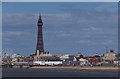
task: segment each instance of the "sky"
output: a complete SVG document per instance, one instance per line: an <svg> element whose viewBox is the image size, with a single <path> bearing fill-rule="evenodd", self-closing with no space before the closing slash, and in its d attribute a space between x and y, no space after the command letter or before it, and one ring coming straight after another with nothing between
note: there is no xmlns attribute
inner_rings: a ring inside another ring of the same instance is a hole
<svg viewBox="0 0 120 79"><path fill-rule="evenodd" d="M17 2L10 2L12 3L7 2L3 2L2 7L2 32L3 44L2 44L4 52L9 52L7 53L12 54L15 52L25 56L29 56L30 54L34 54L35 52L37 40L37 24L39 13L41 13L43 22L43 31L44 47L45 51L49 51L52 55L65 54L70 54L75 55L79 52L84 55L86 56L90 56L95 54L96 53L100 54L101 55L106 52L106 47L108 48L108 52L111 49L115 50L115 53L119 52L118 51L118 4L115 2Z"/></svg>

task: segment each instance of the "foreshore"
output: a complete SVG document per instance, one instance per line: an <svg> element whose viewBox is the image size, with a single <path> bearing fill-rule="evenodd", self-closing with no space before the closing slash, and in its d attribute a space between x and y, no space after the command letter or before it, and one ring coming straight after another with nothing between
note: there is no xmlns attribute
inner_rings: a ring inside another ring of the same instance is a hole
<svg viewBox="0 0 120 79"><path fill-rule="evenodd" d="M120 70L120 67L116 66L117 67L111 66L92 66L94 67L88 66L82 66L84 67L78 66L31 66L33 67L27 66L13 66L11 67L5 67L8 68L25 68L38 69L71 69L84 70ZM3 68L5 68L4 66Z"/></svg>
<svg viewBox="0 0 120 79"><path fill-rule="evenodd" d="M120 71L120 68L116 67L111 67L113 66L109 67L103 67L105 66L101 67L77 67L79 66L75 67L73 67L69 66L71 67L65 66L33 66L35 67L29 67L32 68L47 69L74 69L87 70L118 70L119 69Z"/></svg>

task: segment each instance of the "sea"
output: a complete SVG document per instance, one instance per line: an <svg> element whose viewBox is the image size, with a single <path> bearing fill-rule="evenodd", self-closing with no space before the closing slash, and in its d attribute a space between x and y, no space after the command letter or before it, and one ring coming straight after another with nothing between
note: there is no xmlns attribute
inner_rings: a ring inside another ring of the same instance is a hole
<svg viewBox="0 0 120 79"><path fill-rule="evenodd" d="M2 68L2 77L118 77L118 71L116 70L85 70L71 69L42 69L28 68Z"/></svg>

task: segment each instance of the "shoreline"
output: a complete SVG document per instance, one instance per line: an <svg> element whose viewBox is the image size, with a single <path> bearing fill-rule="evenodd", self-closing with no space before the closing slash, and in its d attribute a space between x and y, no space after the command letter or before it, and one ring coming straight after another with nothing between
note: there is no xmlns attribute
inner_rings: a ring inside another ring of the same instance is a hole
<svg viewBox="0 0 120 79"><path fill-rule="evenodd" d="M72 67L58 66L50 66L52 67L44 66L36 66L32 67L29 68L31 68L35 69L33 68L38 69L71 69L84 70L120 70L120 68L116 67Z"/></svg>

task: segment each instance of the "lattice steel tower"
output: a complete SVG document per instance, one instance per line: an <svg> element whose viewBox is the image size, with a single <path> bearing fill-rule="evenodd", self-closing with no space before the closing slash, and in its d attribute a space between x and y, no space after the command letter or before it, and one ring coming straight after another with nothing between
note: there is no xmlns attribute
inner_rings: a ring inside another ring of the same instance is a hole
<svg viewBox="0 0 120 79"><path fill-rule="evenodd" d="M39 50L39 54L44 53L44 49L43 40L43 34L42 29L43 23L41 17L41 15L39 15L38 24L37 22L38 26L38 29L37 40L36 53L36 55Z"/></svg>

